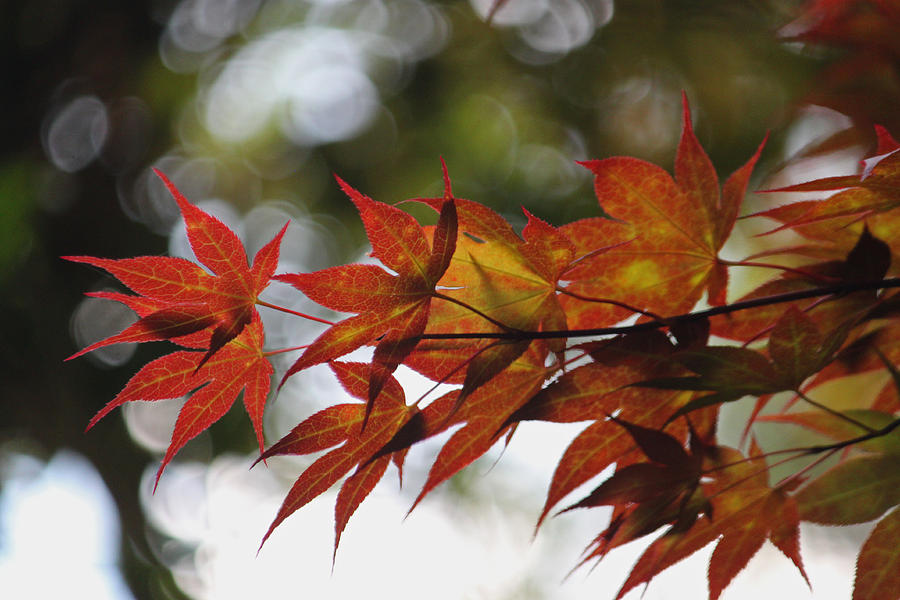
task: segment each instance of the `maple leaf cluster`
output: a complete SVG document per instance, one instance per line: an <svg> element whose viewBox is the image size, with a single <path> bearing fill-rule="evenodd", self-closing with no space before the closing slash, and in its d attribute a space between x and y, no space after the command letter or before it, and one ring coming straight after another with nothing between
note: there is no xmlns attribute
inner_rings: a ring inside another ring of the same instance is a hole
<svg viewBox="0 0 900 600"><path fill-rule="evenodd" d="M900 597L900 432L900 372L900 298L894 258L900 251L900 145L882 128L878 150L858 176L828 178L784 188L779 191L839 191L824 199L798 202L751 215L774 220L803 241L766 253L795 259L791 267L719 256L738 218L750 176L763 147L723 183L694 134L687 100L673 175L643 160L621 157L586 161L603 215L556 227L528 213L521 234L486 205L454 196L445 165L443 196L414 199L438 212L437 225L424 227L402 209L372 199L337 179L361 215L377 264L349 264L309 273L275 274L283 229L248 262L242 244L226 226L188 202L160 172L182 213L198 264L179 258L147 257L117 260L67 257L106 270L134 292L92 294L128 305L140 318L131 327L72 356L114 343L168 340L182 348L144 366L88 426L126 402L188 396L156 478L184 444L220 418L241 394L259 441L261 457L323 453L297 477L262 542L292 513L343 480L336 501L336 548L349 518L393 463L401 471L408 451L420 442L453 428L437 455L413 508L432 490L504 440L509 441L522 421L586 424L559 459L538 524L578 488L614 464L614 474L562 511L611 506L611 522L589 543L584 562L596 561L618 546L662 530L637 561L617 597L699 549L714 543L709 572L710 600L715 600L767 539L791 560L805 579L799 540L800 521L838 525L879 520L858 557L854 599ZM259 295L273 279L287 283L323 307L353 315L334 323L308 344L280 381L317 364L327 364L354 402L333 405L309 417L266 449L261 419L274 375L263 331ZM834 408L817 398L821 385L854 375L881 372L886 382L875 398L858 398ZM743 400L755 403L739 448L718 442L718 413L723 404ZM822 439L815 446L766 448L755 437L757 423L803 428ZM452 384L452 391L410 402L393 374L401 363L436 382ZM728 302L729 272L748 267L771 269L773 277L741 298ZM371 362L349 362L341 357L366 345L373 348Z"/></svg>
<svg viewBox="0 0 900 600"><path fill-rule="evenodd" d="M879 123L896 128L898 124L897 101L897 70L900 65L900 47L897 43L896 33L900 27L900 2L896 0L805 0L796 19L781 29L780 36L785 40L837 51L830 53L831 57L824 69L817 77L805 99L805 103L829 107L851 118L858 127L870 128L872 124ZM826 143L834 147L852 145L853 129L838 133Z"/></svg>

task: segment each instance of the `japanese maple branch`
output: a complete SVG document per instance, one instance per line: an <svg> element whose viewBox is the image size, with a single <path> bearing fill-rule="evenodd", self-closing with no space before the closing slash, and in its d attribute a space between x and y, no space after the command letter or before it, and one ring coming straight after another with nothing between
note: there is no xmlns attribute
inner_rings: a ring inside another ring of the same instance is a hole
<svg viewBox="0 0 900 600"><path fill-rule="evenodd" d="M747 347L759 338L769 334L774 327L774 322L748 338L742 343L742 347ZM801 309L805 314L812 310L812 309L829 300L827 297L821 297L808 305Z"/></svg>
<svg viewBox="0 0 900 600"><path fill-rule="evenodd" d="M823 458L805 467L799 472L790 475L779 484L782 485L788 480L796 477L834 453L846 447L888 435L900 426L900 417L878 430L871 430L867 433L853 438L829 444L775 450L703 470L703 474L709 474L742 464L782 454L794 454L767 466L759 471L749 476L753 477L768 471L773 467L807 456L818 454L827 453ZM743 482L747 478L742 478L738 483Z"/></svg>
<svg viewBox="0 0 900 600"><path fill-rule="evenodd" d="M848 446L888 435L900 426L900 418L898 418L878 430L873 430L868 433L843 441L825 445L811 446L804 449L805 454L817 454L822 452L835 451L840 450Z"/></svg>
<svg viewBox="0 0 900 600"><path fill-rule="evenodd" d="M798 458L811 455L822 454L818 458L798 471L786 477L779 482L779 486L787 485L791 481L801 476L837 452L849 446L888 435L900 426L900 417L880 429L872 430L865 434L846 440L829 444L790 449L772 452L768 455L787 452L797 452L798 454L791 458Z"/></svg>
<svg viewBox="0 0 900 600"><path fill-rule="evenodd" d="M707 497L708 501L735 488L764 474L768 474L772 468L804 456L806 454L800 454L780 460L770 465L766 465L760 469L736 480L723 487ZM774 452L766 454L752 457L703 471L704 475L710 473L723 470L729 467L763 458L781 452ZM785 478L775 486L777 488L786 485L790 479L795 477L800 473L805 472L811 467L827 459L829 454L815 460L812 464L805 467L800 471ZM759 502L762 498L758 498L752 502Z"/></svg>
<svg viewBox="0 0 900 600"><path fill-rule="evenodd" d="M727 314L744 310L810 298L868 290L894 288L900 287L900 278L888 278L875 281L849 282L746 300L695 312L678 315L662 319L655 319L631 325L584 329L538 331L469 332L463 333L434 333L421 335L419 339L509 339L518 340L547 339L565 337L585 337L631 333L667 327L679 323L698 321L721 314Z"/></svg>

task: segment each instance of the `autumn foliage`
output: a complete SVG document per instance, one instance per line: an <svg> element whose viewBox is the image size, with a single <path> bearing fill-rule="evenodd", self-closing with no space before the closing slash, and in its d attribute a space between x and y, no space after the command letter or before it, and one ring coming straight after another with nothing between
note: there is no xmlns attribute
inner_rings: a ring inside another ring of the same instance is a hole
<svg viewBox="0 0 900 600"><path fill-rule="evenodd" d="M262 541L293 513L338 482L335 549L349 518L393 462L400 470L410 447L452 428L415 503L498 443L508 442L520 422L587 423L560 458L537 523L555 511L612 506L612 520L588 545L583 562L599 560L614 548L662 529L622 584L618 598L683 558L714 543L709 572L710 600L714 600L768 539L806 578L799 545L799 522L839 525L878 520L858 557L854 599L900 598L900 418L900 296L897 291L900 147L883 128L878 131L879 147L856 176L827 178L782 188L781 192L838 192L749 215L795 232L795 243L738 262L719 255L741 213L747 186L763 146L722 183L694 133L686 99L674 174L640 159L620 157L582 162L592 174L599 207L597 216L556 227L528 213L521 233L484 204L455 197L445 166L442 196L413 199L438 213L437 225L424 227L400 208L371 199L338 178L338 183L359 211L377 264L349 264L310 273L276 273L282 230L249 261L235 233L185 200L163 174L159 173L179 205L198 264L175 258L67 258L104 269L134 292L94 294L127 305L141 318L125 330L72 356L114 343L168 340L181 348L144 366L88 426L126 402L188 396L157 477L185 443L220 419L240 394L260 444L261 458L324 452L296 480ZM302 349L281 380L325 362L355 402L327 407L266 448L261 419L274 375L268 357L284 349L267 347L258 309L279 309L258 300L272 279L289 284L320 305L344 315ZM880 374L885 385L876 396L844 399L836 409L817 397L825 384L863 373ZM721 405L738 401L754 405L739 448L722 445L716 433ZM400 364L454 388L439 397L407 398L393 374ZM820 441L805 447L766 447L755 436L759 424L807 430ZM748 267L769 268L770 278L742 298L729 299L729 275ZM616 471L583 497L564 505L563 500L612 464ZM371 362L347 362L341 358L365 345L373 348Z"/></svg>

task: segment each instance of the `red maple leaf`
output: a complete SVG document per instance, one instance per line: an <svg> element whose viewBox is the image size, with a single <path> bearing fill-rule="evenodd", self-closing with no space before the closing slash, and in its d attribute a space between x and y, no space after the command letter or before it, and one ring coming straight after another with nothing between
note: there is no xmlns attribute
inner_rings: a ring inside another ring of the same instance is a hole
<svg viewBox="0 0 900 600"><path fill-rule="evenodd" d="M638 584L648 582L665 569L712 542L717 544L710 561L709 578L710 600L716 600L727 585L768 539L792 561L806 580L799 549L799 517L796 503L783 487L770 488L766 480L766 474L734 449L722 446L709 446L692 437L688 451L674 438L662 432L618 421L626 429L650 461L617 468L617 472L572 508L612 505L614 509L610 525L592 543L584 561L603 557L612 549L646 535L664 525L671 524L671 528L649 545L631 571L616 597L620 598Z"/></svg>
<svg viewBox="0 0 900 600"><path fill-rule="evenodd" d="M182 258L150 256L117 260L73 255L65 259L101 267L138 295L109 292L92 293L87 295L122 302L137 313L139 320L119 333L90 345L73 355L69 359L111 344L168 340L190 350L175 351L144 366L128 383L123 390L90 421L88 429L113 409L129 401L170 399L194 392L181 410L170 444L157 475L157 479L176 452L187 442L224 415L242 390L244 403L253 425L261 452L263 448L262 415L270 385L272 369L263 350L264 335L261 320L255 308L259 295L269 283L277 266L280 242L287 228L287 223L255 256L252 267L248 265L243 245L233 231L218 220L187 201L161 171L155 171L173 195L183 215L191 247L202 266Z"/></svg>
<svg viewBox="0 0 900 600"><path fill-rule="evenodd" d="M357 466L357 471L344 482L336 506L336 528L335 553L343 529L353 512L380 479L387 466L388 456L374 456L418 410L406 405L403 389L393 376L388 375L372 408L369 404L353 403L333 405L309 417L262 454L259 460L278 455L302 455L321 451L337 446L311 464L296 480L264 537L261 546L284 519L322 493ZM369 399L369 364L332 362L330 366L347 392L354 397L363 400Z"/></svg>
<svg viewBox="0 0 900 600"><path fill-rule="evenodd" d="M371 199L338 178L338 182L359 210L375 257L397 274L392 274L378 265L354 264L334 267L311 273L298 273L275 276L278 280L291 284L316 302L333 310L358 314L331 327L315 340L285 374L283 381L295 373L310 366L332 360L377 340L369 377L367 414L389 376L414 348L425 328L437 284L447 269L456 247L457 219L449 178L444 166L445 191L440 217L429 244L426 232L412 216L395 207Z"/></svg>
<svg viewBox="0 0 900 600"><path fill-rule="evenodd" d="M563 276L569 283L561 299L570 327L593 327L616 322L629 315L621 308L601 301L611 299L636 308L663 314L675 314L690 310L706 289L710 304L724 304L727 287L727 264L718 255L735 223L750 175L762 149L762 144L748 162L728 178L721 187L713 165L694 134L687 100L683 97L683 130L675 161L675 178L656 165L632 157L616 157L582 162L593 174L596 195L603 209L611 218L583 219L560 228L575 244L579 260ZM594 252L600 245L620 244L601 255Z"/></svg>
<svg viewBox="0 0 900 600"><path fill-rule="evenodd" d="M82 256L62 257L68 260L89 264L104 269L149 302L144 307L155 303L156 310L142 315L140 319L120 333L90 345L68 358L74 358L96 349L115 343L152 341L176 338L210 328L208 351L200 364L210 359L214 353L239 334L253 318L258 297L268 284L277 266L280 242L287 228L287 223L274 238L260 249L254 259L252 268L248 265L245 250L237 235L220 221L189 202L162 172L153 170L165 184L178 204L186 225L189 242L197 258L212 274L199 265L183 258L150 256L117 260Z"/></svg>
<svg viewBox="0 0 900 600"><path fill-rule="evenodd" d="M558 293L561 276L574 257L574 245L560 230L524 211L528 221L520 237L500 214L477 202L456 198L455 202L460 231L469 234L458 238L455 252L441 281L443 303L433 303L425 333L447 336L473 331L500 332L551 330L563 332L567 329L566 318L559 301ZM419 344L405 361L406 365L435 380L464 384L455 409L475 390L503 372L529 348L528 340L445 340ZM565 335L544 340L551 351L560 352L565 348ZM443 201L437 198L417 199L439 211Z"/></svg>
<svg viewBox="0 0 900 600"><path fill-rule="evenodd" d="M793 228L813 238L820 237L827 239L827 228L803 228L803 226L831 220L832 229L837 230L870 216L889 212L900 206L900 194L897 190L900 183L900 145L884 128L876 127L879 143L874 155L862 161L860 175L829 177L765 191L770 192L801 192L836 191L839 192L823 200L805 201L759 212L754 215L773 218L785 223L772 231ZM816 236L819 231L825 233Z"/></svg>
<svg viewBox="0 0 900 600"><path fill-rule="evenodd" d="M273 370L263 350L264 337L261 319L256 315L237 337L226 344L207 361L201 352L187 350L177 351L150 362L131 378L121 392L91 419L87 429L91 428L102 418L114 409L129 401L151 401L175 398L192 393L180 411L170 443L156 476L157 483L163 471L174 455L190 440L217 421L230 409L239 393L243 390L243 402L254 428L261 453L264 446L262 426L262 416L269 391Z"/></svg>
<svg viewBox="0 0 900 600"><path fill-rule="evenodd" d="M686 100L674 176L649 163L624 156L588 162L605 216L556 227L528 214L521 233L487 206L453 196L445 165L443 197L418 199L440 213L436 226L424 227L401 209L373 200L337 179L359 211L377 264L356 264L274 277L283 230L256 255L251 267L237 236L221 223L187 202L160 173L179 205L198 264L179 258L148 257L120 260L68 257L107 270L135 293L99 292L88 295L125 304L140 317L134 325L73 355L115 343L169 340L183 348L146 364L87 426L127 402L187 396L156 479L186 442L209 427L242 397L260 445L261 457L320 453L296 480L265 535L263 543L286 518L343 479L335 504L335 551L350 517L394 462L400 474L409 448L441 433L447 434L413 506L504 438L509 442L520 421L587 422L558 462L538 524L572 492L610 467L615 473L569 508L612 507L612 518L587 549L585 561L604 557L610 550L659 530L627 577L618 597L708 544L714 545L708 578L711 600L715 600L768 539L803 572L799 541L799 520L841 525L881 519L859 555L854 598L896 597L900 427L899 324L900 279L885 280L897 253L900 160L896 141L882 131L879 150L861 176L829 178L795 186L787 191L847 189L827 199L764 212L810 240L803 247L773 249L765 254L799 254L825 260L785 271L735 303L725 304L729 266L773 266L718 257L734 225L757 154L722 184L694 133ZM273 371L264 348L259 295L272 278L291 284L319 304L353 316L328 326L284 376L326 362L356 402L333 405L309 417L264 452L261 421ZM893 380L870 402L840 411L806 393L840 377L885 369ZM825 440L819 445L761 452L751 428L761 422L802 427ZM721 445L715 433L721 404L755 398L740 450ZM440 383L462 386L430 400L430 392L409 405L393 373L401 363ZM371 363L347 363L334 360L367 344L375 348ZM780 414L761 414L774 394L790 391L794 397ZM770 481L770 468L818 456L783 479ZM710 345L710 334L741 340L745 345ZM821 473L811 469L833 455L839 461ZM715 308L688 313L704 295ZM641 316L634 325L616 323L633 312ZM801 400L816 410L787 410Z"/></svg>

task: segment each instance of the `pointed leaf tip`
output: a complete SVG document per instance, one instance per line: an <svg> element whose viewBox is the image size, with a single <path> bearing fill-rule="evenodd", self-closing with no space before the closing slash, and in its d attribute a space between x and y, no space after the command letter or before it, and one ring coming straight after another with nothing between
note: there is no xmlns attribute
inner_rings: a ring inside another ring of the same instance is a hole
<svg viewBox="0 0 900 600"><path fill-rule="evenodd" d="M875 129L877 140L877 144L876 155L886 154L895 150L900 149L900 145L887 129L881 125L875 124Z"/></svg>
<svg viewBox="0 0 900 600"><path fill-rule="evenodd" d="M180 206L188 202L175 185L167 176L167 175L154 166L152 169L154 173L163 183L167 189L179 205Z"/></svg>
<svg viewBox="0 0 900 600"><path fill-rule="evenodd" d="M363 205L374 201L373 200L360 192L335 173L334 177L342 191L351 199L361 212Z"/></svg>
<svg viewBox="0 0 900 600"><path fill-rule="evenodd" d="M684 127L692 128L692 121L690 109L689 102L686 91L682 89L681 93L682 107L682 118Z"/></svg>
<svg viewBox="0 0 900 600"><path fill-rule="evenodd" d="M453 199L453 195L452 191L451 182L449 175L448 169L443 157L440 157L440 162L441 162L443 178L444 186L444 200L448 200Z"/></svg>

